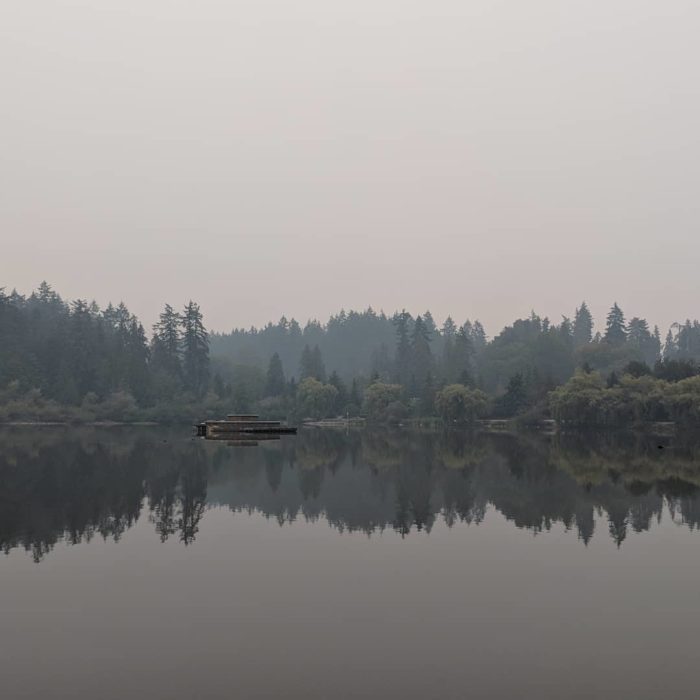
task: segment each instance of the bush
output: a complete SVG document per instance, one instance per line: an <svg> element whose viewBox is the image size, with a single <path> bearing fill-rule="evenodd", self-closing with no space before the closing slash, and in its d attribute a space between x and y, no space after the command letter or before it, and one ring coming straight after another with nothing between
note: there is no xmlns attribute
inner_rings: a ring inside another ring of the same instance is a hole
<svg viewBox="0 0 700 700"><path fill-rule="evenodd" d="M564 385L550 393L550 408L555 419L566 423L615 427L649 421L673 420L686 423L700 423L700 377L693 377L672 383L646 375L635 377L626 374L615 386L606 387L598 373L579 373Z"/></svg>
<svg viewBox="0 0 700 700"><path fill-rule="evenodd" d="M471 389L461 384L453 384L447 386L436 394L435 405L438 413L444 421L473 423L477 418L485 414L487 406L487 398L483 391L476 389Z"/></svg>
<svg viewBox="0 0 700 700"><path fill-rule="evenodd" d="M139 416L138 404L132 394L126 391L119 391L112 394L103 402L96 407L97 418L101 420L124 421L131 421L136 420Z"/></svg>
<svg viewBox="0 0 700 700"><path fill-rule="evenodd" d="M396 422L408 415L408 407L401 402L402 386L395 384L389 384L381 382L374 382L366 388L364 396L364 410L368 418L375 421L385 421Z"/></svg>
<svg viewBox="0 0 700 700"><path fill-rule="evenodd" d="M329 384L324 384L316 379L312 378L306 378L299 385L297 391L297 404L299 412L303 415L316 419L327 417L331 415L337 396L338 392L336 388Z"/></svg>

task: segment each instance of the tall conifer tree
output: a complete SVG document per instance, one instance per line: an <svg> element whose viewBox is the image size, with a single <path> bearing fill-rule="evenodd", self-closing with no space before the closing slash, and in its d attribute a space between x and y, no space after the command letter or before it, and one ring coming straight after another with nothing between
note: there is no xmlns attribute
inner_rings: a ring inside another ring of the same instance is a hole
<svg viewBox="0 0 700 700"><path fill-rule="evenodd" d="M607 315L606 333L604 337L607 342L613 345L619 345L624 344L627 338L627 334L624 314L616 302Z"/></svg>
<svg viewBox="0 0 700 700"><path fill-rule="evenodd" d="M209 381L209 345L208 334L203 323L203 318L199 306L191 300L185 307L181 316L182 334L182 360L183 378L185 387L199 396L203 395L207 390Z"/></svg>
<svg viewBox="0 0 700 700"><path fill-rule="evenodd" d="M593 335L593 319L591 314L585 301L576 309L573 326L573 341L575 347L580 347L588 344L592 341Z"/></svg>
<svg viewBox="0 0 700 700"><path fill-rule="evenodd" d="M266 396L279 396L285 393L286 381L282 364L279 354L275 352L270 360L267 372L266 385Z"/></svg>

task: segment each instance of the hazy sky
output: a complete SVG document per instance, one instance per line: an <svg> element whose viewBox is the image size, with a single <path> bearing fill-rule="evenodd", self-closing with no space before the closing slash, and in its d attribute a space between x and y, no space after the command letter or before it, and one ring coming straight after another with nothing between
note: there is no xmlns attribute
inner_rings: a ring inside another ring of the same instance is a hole
<svg viewBox="0 0 700 700"><path fill-rule="evenodd" d="M123 301L149 325L166 299L177 306L191 297L201 303L208 326L221 330L287 316L324 318L341 308L431 309L436 319L480 317L490 333L532 308L556 320L586 297L598 321L614 299L630 315L643 314L666 327L673 319L700 315L700 4L695 0L299 0L5 0L0 9L0 285L27 292L47 278L65 297Z"/></svg>

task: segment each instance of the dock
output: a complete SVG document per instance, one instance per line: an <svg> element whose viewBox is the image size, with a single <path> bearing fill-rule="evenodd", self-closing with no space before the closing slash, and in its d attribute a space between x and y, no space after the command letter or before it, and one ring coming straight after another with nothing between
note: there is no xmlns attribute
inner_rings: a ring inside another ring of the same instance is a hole
<svg viewBox="0 0 700 700"><path fill-rule="evenodd" d="M225 419L205 421L196 425L197 435L208 439L231 440L241 439L241 436L257 435L270 437L297 433L297 428L287 426L281 421L260 420L259 416L251 414L229 414Z"/></svg>

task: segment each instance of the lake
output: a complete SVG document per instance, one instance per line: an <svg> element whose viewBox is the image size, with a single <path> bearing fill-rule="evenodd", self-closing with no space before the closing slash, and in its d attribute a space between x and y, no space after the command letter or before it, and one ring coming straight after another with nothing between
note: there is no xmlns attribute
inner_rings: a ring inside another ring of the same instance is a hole
<svg viewBox="0 0 700 700"><path fill-rule="evenodd" d="M689 437L475 434L458 432L302 430L298 436L243 446L191 438L188 429L20 427L0 429L0 636L0 686L2 698L538 698L658 698L695 695L700 648L700 446Z"/></svg>

